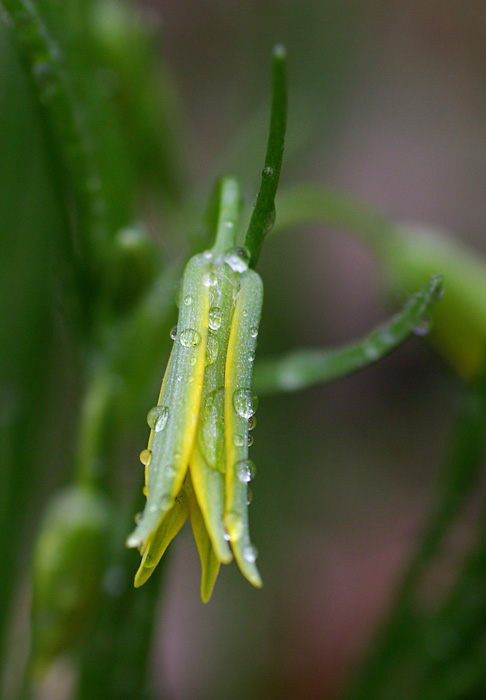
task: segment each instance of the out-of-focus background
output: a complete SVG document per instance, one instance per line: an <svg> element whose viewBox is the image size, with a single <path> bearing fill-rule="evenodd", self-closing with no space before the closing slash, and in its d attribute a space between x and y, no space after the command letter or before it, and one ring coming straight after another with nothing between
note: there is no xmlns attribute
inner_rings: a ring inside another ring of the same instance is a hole
<svg viewBox="0 0 486 700"><path fill-rule="evenodd" d="M211 602L205 607L199 600L199 561L189 528L173 543L159 615L157 642L152 661L161 690L172 700L331 699L351 674L385 609L427 510L436 472L446 448L459 393L458 381L420 339L413 339L376 366L330 386L294 395L260 400L252 452L258 470L249 514L265 588L254 591L233 566L223 568ZM188 179L204 199L215 177L229 172L242 180L246 203L251 204L259 183L268 119L270 51L276 41L286 44L289 60L289 123L281 185L310 181L337 186L363 198L395 220L417 221L444 228L485 254L486 123L485 118L486 11L483 0L244 0L141 2L141 7L160 28L160 54L172 73L180 101L181 133ZM58 481L74 420L78 381L70 370L70 343L64 336L62 298L54 310L47 303L62 226L54 188L44 176L48 168L38 112L5 32L0 40L0 194L2 366L2 424L7 426L19 402L29 402L35 414L36 394L47 380L58 388L51 416L41 418L51 426L51 437L41 440L51 467L39 504ZM265 303L258 351L261 355L302 346L331 346L360 337L393 310L384 294L381 272L365 247L345 233L309 226L280 235L265 243L259 268L265 284ZM39 365L33 368L18 352L18 347L35 347L49 326L49 344L39 344ZM163 221L149 223L164 246ZM124 459L136 464L143 440ZM457 552L452 548L443 561L445 575ZM11 230L26 243L21 248L10 240Z"/></svg>

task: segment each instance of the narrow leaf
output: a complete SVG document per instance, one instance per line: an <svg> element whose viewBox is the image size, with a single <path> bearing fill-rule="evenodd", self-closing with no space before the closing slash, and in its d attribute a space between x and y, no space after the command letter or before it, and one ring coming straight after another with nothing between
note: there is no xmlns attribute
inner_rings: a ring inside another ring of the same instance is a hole
<svg viewBox="0 0 486 700"><path fill-rule="evenodd" d="M257 391L265 394L294 391L329 382L348 375L373 363L390 352L407 339L420 324L430 307L441 297L443 289L442 275L435 275L429 282L426 287L412 297L406 304L403 311L395 316L387 323L374 330L360 341L329 350L315 349L307 349L297 350L280 358L272 358L259 362L255 369L254 382Z"/></svg>
<svg viewBox="0 0 486 700"><path fill-rule="evenodd" d="M275 219L275 197L278 185L283 155L286 126L287 94L286 81L286 51L281 45L277 45L274 49L272 56L272 100L269 135L265 160L260 189L257 198L246 236L244 245L250 256L250 265L254 267L258 259L264 239L274 225Z"/></svg>

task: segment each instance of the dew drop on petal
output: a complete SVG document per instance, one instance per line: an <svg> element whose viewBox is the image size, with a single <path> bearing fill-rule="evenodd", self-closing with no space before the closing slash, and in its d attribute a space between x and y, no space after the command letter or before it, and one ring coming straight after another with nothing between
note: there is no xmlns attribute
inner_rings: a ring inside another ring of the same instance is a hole
<svg viewBox="0 0 486 700"><path fill-rule="evenodd" d="M197 330L190 328L183 330L180 335L180 343L185 347L196 347L201 341L201 335Z"/></svg>
<svg viewBox="0 0 486 700"><path fill-rule="evenodd" d="M249 388L235 390L233 396L233 408L240 417L247 419L251 418L256 412L258 405L258 396Z"/></svg>
<svg viewBox="0 0 486 700"><path fill-rule="evenodd" d="M228 264L234 272L243 273L248 269L249 259L247 254L245 250L241 248L236 248L227 254L224 259L226 264Z"/></svg>
<svg viewBox="0 0 486 700"><path fill-rule="evenodd" d="M147 416L147 422L150 428L156 432L160 432L165 428L169 415L169 408L166 406L156 406L150 410Z"/></svg>
<svg viewBox="0 0 486 700"><path fill-rule="evenodd" d="M213 333L209 332L208 334L206 350L206 355L205 362L206 366L212 365L216 360L218 355L219 347L218 341L216 337Z"/></svg>
<svg viewBox="0 0 486 700"><path fill-rule="evenodd" d="M140 453L139 457L140 461L143 465L147 465L149 462L152 454L150 450L149 449L145 449Z"/></svg>
<svg viewBox="0 0 486 700"><path fill-rule="evenodd" d="M233 437L233 442L236 447L243 447L245 442L244 437L243 435L238 434L234 434Z"/></svg>
<svg viewBox="0 0 486 700"><path fill-rule="evenodd" d="M250 330L250 334L251 338L256 338L258 335L258 328L256 327L252 327Z"/></svg>
<svg viewBox="0 0 486 700"><path fill-rule="evenodd" d="M218 330L221 326L222 321L222 317L221 310L217 307L213 307L209 313L209 328L214 331Z"/></svg>
<svg viewBox="0 0 486 700"><path fill-rule="evenodd" d="M175 340L177 335L177 325L173 327L170 332L170 338L173 340Z"/></svg>
<svg viewBox="0 0 486 700"><path fill-rule="evenodd" d="M193 297L190 295L186 295L184 298L184 305L188 306L192 305L193 301Z"/></svg>
<svg viewBox="0 0 486 700"><path fill-rule="evenodd" d="M248 545L243 548L242 556L243 555L244 560L250 563L254 563L257 559L258 555L258 551L254 545Z"/></svg>
<svg viewBox="0 0 486 700"><path fill-rule="evenodd" d="M248 437L248 442L247 440L248 447L252 446L254 442L254 438L253 435L249 434Z"/></svg>
<svg viewBox="0 0 486 700"><path fill-rule="evenodd" d="M255 476L256 472L256 468L254 464L251 460L242 460L235 465L235 468L238 480L243 483L249 483Z"/></svg>
<svg viewBox="0 0 486 700"><path fill-rule="evenodd" d="M204 286L208 287L212 287L216 285L217 283L217 277L215 273L214 272L210 272L204 277L203 282Z"/></svg>

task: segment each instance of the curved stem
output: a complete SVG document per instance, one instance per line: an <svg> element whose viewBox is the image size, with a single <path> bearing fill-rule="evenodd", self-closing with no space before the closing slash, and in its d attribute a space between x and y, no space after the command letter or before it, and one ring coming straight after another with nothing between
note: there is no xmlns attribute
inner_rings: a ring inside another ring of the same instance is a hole
<svg viewBox="0 0 486 700"><path fill-rule="evenodd" d="M382 247L394 234L394 225L387 217L375 210L366 203L348 194L332 188L315 185L298 185L285 188L279 192L278 200L279 214L274 231L279 233L290 227L304 224L321 223L349 231L361 239L373 249L378 252Z"/></svg>

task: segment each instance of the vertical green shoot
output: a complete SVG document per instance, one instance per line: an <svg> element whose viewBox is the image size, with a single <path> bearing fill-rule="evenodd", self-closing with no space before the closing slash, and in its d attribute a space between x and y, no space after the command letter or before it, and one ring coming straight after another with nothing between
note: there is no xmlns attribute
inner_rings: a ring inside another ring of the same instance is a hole
<svg viewBox="0 0 486 700"><path fill-rule="evenodd" d="M282 45L276 45L273 51L272 58L272 99L269 134L266 154L260 189L249 225L244 244L250 256L250 266L255 267L264 239L274 225L275 219L275 198L278 185L283 155L286 126L287 101L286 68L286 51Z"/></svg>

